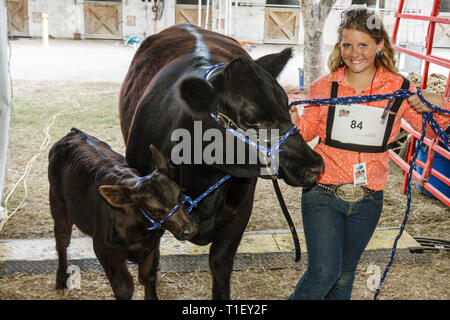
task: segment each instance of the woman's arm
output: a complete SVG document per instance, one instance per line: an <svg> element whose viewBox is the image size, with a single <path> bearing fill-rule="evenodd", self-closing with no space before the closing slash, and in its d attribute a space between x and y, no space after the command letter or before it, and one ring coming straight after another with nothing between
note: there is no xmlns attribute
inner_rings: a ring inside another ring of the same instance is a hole
<svg viewBox="0 0 450 320"><path fill-rule="evenodd" d="M414 94L407 98L408 103L418 112L420 113L425 112L432 112L433 110L426 106L421 100L417 94ZM444 108L444 100L443 96L438 94L425 91L423 91L422 94L424 98L432 104L440 108Z"/></svg>

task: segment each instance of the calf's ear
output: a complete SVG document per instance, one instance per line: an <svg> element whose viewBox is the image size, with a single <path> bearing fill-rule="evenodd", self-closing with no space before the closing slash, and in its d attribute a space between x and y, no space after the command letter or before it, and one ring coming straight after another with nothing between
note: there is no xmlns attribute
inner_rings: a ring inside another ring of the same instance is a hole
<svg viewBox="0 0 450 320"><path fill-rule="evenodd" d="M256 63L262 67L268 72L275 78L279 75L285 66L292 55L292 48L287 48L279 53L266 55L256 60Z"/></svg>
<svg viewBox="0 0 450 320"><path fill-rule="evenodd" d="M110 185L103 185L99 187L99 192L107 201L110 205L114 207L126 209L130 205L133 203L130 197L130 188L124 186Z"/></svg>
<svg viewBox="0 0 450 320"><path fill-rule="evenodd" d="M154 145L150 145L150 149L152 153L152 157L158 171L166 175L172 179L174 179L174 175L175 169L173 163L164 156Z"/></svg>
<svg viewBox="0 0 450 320"><path fill-rule="evenodd" d="M204 80L199 78L191 77L183 80L180 86L180 96L186 103L188 107L188 111L192 113L194 117L199 118L204 118L210 114L208 113L215 111L215 106L217 98L217 95L212 86L208 82Z"/></svg>

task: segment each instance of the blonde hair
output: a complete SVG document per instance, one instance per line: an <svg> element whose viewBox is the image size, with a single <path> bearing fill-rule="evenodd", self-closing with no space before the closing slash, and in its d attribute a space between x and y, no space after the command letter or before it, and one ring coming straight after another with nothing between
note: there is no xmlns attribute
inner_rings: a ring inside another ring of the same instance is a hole
<svg viewBox="0 0 450 320"><path fill-rule="evenodd" d="M328 67L331 73L335 72L339 68L345 65L341 57L341 49L340 45L342 40L342 34L345 29L356 30L368 34L378 44L382 40L384 40L384 45L381 51L381 57L376 57L375 62L375 66L381 65L393 73L398 74L398 70L396 66L395 51L391 43L387 32L381 20L373 11L366 8L351 8L341 13L341 21L338 30L338 39L328 59Z"/></svg>

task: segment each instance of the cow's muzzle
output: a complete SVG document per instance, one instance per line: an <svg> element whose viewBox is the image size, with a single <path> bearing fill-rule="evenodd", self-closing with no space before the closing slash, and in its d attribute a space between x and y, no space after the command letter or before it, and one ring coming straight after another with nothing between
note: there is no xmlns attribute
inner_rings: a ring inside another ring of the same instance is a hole
<svg viewBox="0 0 450 320"><path fill-rule="evenodd" d="M181 229L177 238L180 240L190 240L194 238L198 233L198 224L192 221L184 226L185 227Z"/></svg>

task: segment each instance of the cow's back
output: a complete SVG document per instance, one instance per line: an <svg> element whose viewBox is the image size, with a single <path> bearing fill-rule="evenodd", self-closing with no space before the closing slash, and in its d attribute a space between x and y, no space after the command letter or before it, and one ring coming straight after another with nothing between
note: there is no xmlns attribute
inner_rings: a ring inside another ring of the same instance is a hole
<svg viewBox="0 0 450 320"><path fill-rule="evenodd" d="M134 171L128 168L125 158L121 155L115 152L105 143L76 129L72 129L68 134L53 145L49 152L48 176L50 185L50 202L65 207L65 214L69 215L71 220L85 233L92 236L95 226L99 223L99 219L103 221L107 218L104 211L100 216L96 213L107 210L112 211L98 192L98 186L105 184L113 184L135 176Z"/></svg>
<svg viewBox="0 0 450 320"><path fill-rule="evenodd" d="M140 101L145 93L151 86L151 82L155 75L166 66L186 55L194 53L199 56L203 56L216 61L227 62L240 55L248 56L247 52L241 47L237 41L229 37L193 26L194 25L183 24L174 26L147 38L142 42L133 59L122 86L120 94L119 110L121 127L126 145L129 132L131 128L133 118Z"/></svg>

